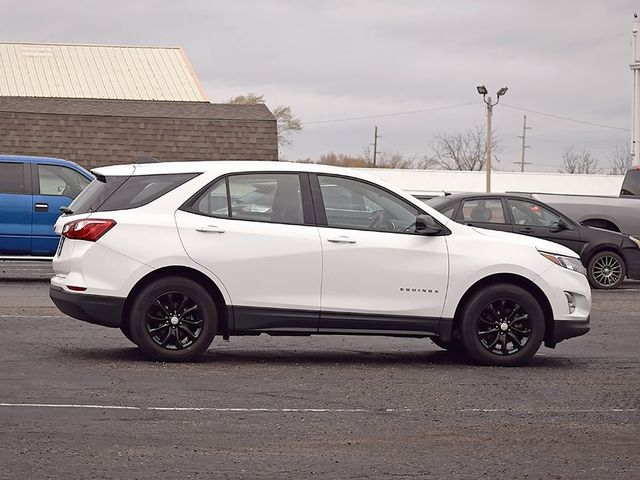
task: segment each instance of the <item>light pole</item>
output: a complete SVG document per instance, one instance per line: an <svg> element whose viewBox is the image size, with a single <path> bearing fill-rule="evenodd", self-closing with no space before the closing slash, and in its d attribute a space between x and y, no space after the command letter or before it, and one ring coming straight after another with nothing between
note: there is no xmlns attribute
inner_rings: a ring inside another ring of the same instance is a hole
<svg viewBox="0 0 640 480"><path fill-rule="evenodd" d="M508 87L503 87L496 92L497 99L496 102L492 104L491 96L487 97L488 89L483 85L476 87L479 94L483 95L483 100L487 107L487 148L486 175L486 191L491 192L492 144L492 128L491 124L493 107L499 103L500 97L507 93Z"/></svg>

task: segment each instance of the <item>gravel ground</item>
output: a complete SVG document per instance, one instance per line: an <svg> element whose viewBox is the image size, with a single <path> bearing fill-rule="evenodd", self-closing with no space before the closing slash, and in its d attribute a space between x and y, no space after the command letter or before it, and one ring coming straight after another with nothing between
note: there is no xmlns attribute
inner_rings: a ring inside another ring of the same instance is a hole
<svg viewBox="0 0 640 480"><path fill-rule="evenodd" d="M561 343L555 350L543 348L529 366L520 368L480 367L442 351L427 340L337 336L290 338L261 336L216 340L202 362L190 364L148 363L118 331L82 323L60 314L48 299L46 282L0 281L0 315L4 344L0 352L0 478L337 478L429 478L640 479L640 329L640 283L630 282L621 291L595 292L592 330L588 335Z"/></svg>

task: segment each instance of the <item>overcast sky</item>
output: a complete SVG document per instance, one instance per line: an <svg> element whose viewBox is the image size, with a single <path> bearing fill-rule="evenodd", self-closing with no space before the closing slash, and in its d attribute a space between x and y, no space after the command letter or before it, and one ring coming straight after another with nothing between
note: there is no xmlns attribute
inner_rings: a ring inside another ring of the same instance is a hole
<svg viewBox="0 0 640 480"><path fill-rule="evenodd" d="M157 1L30 1L0 0L2 23L0 41L183 46L211 101L220 103L236 95L251 92L264 95L269 106L288 105L305 123L302 132L293 137L293 144L280 152L286 159L315 158L329 152L357 154L373 140L374 126L379 127L379 149L410 155L430 154L435 135L465 131L485 123L485 111L475 85L485 84L492 94L504 85L510 89L493 112L494 127L503 147L497 168L514 171L520 154L523 113L528 121L526 160L533 163L528 170L557 171L563 149L590 150L607 170L609 153L629 140L632 77L629 67L631 56L631 21L640 4L627 0L575 1L438 0L349 0ZM603 125L599 126L556 118L547 114ZM341 120L381 115L377 118Z"/></svg>

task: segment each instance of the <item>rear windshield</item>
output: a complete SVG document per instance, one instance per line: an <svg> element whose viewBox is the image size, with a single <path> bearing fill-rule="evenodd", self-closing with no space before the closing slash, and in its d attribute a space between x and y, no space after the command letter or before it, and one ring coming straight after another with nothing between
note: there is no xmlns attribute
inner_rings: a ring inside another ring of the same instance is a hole
<svg viewBox="0 0 640 480"><path fill-rule="evenodd" d="M130 209L142 206L149 203L195 177L198 173L182 174L143 175L135 176L97 176L70 205L69 209L73 214Z"/></svg>
<svg viewBox="0 0 640 480"><path fill-rule="evenodd" d="M640 196L640 169L628 170L625 176L620 194L622 196Z"/></svg>

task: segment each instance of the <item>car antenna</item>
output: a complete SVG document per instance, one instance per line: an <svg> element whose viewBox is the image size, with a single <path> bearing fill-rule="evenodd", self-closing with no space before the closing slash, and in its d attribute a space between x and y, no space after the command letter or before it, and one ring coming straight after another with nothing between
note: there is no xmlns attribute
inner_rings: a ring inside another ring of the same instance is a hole
<svg viewBox="0 0 640 480"><path fill-rule="evenodd" d="M450 196L451 194L451 192L445 191L443 190L444 197L445 196Z"/></svg>

